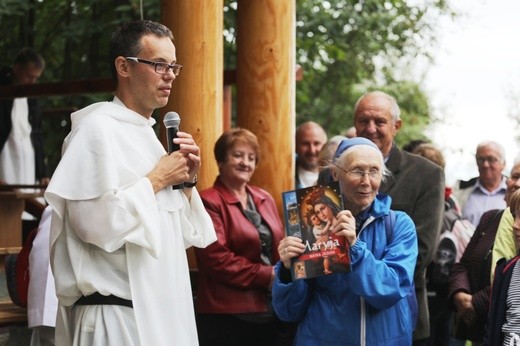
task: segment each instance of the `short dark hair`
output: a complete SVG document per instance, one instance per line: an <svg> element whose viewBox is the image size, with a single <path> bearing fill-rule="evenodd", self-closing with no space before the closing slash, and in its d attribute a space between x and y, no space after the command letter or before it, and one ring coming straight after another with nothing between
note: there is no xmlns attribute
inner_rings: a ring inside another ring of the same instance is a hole
<svg viewBox="0 0 520 346"><path fill-rule="evenodd" d="M38 68L43 70L45 67L45 61L43 57L37 52L33 48L25 47L18 52L14 59L13 64L16 65L20 65L24 67L31 63L35 65Z"/></svg>
<svg viewBox="0 0 520 346"><path fill-rule="evenodd" d="M158 37L169 37L173 42L173 35L170 29L163 24L147 20L137 20L125 24L117 28L115 32L112 34L109 51L109 55L111 70L113 79L117 84L117 73L114 62L117 57L121 56L125 57L130 56L138 56L143 47L141 45L141 37L148 35L152 35Z"/></svg>
<svg viewBox="0 0 520 346"><path fill-rule="evenodd" d="M258 141L256 135L250 131L246 129L242 128L233 128L224 132L215 143L214 152L215 158L217 162L225 162L227 154L230 149L237 144L246 144L250 145L255 153L256 157L256 163L258 163L260 151Z"/></svg>

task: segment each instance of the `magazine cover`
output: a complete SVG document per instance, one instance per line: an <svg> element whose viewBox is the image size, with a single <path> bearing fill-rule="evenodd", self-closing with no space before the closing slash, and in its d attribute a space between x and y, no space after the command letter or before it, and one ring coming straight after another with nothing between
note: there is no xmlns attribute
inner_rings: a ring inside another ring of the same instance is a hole
<svg viewBox="0 0 520 346"><path fill-rule="evenodd" d="M293 259L291 269L293 280L332 274L333 273L350 271L350 260L348 244L345 238L332 235L331 226L335 219L338 212L344 210L338 181L328 185L320 185L284 192L282 195L285 219L286 235L300 237L306 246L305 252L298 257Z"/></svg>

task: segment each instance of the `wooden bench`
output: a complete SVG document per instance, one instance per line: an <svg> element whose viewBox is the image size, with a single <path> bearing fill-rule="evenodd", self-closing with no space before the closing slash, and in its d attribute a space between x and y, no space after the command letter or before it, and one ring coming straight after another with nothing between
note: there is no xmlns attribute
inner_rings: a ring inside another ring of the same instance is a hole
<svg viewBox="0 0 520 346"><path fill-rule="evenodd" d="M27 324L27 309L17 306L13 303L8 295L0 295L0 326L4 326L12 324ZM22 247L5 247L0 249L0 276L2 276L1 282L5 285L5 257L10 254L18 254ZM7 287L2 287L2 292L4 289L7 293Z"/></svg>
<svg viewBox="0 0 520 346"><path fill-rule="evenodd" d="M18 323L27 324L27 309L19 307L13 304L9 298L8 300L0 301L0 326L3 326L13 324L20 324Z"/></svg>

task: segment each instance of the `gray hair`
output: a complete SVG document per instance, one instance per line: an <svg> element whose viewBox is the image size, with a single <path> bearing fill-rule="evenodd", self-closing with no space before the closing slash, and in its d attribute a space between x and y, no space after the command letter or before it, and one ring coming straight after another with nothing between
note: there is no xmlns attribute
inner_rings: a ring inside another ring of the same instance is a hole
<svg viewBox="0 0 520 346"><path fill-rule="evenodd" d="M347 137L340 135L336 135L331 138L324 144L319 153L319 161L318 165L321 169L325 168L331 164L336 150L338 146L342 140L347 139Z"/></svg>
<svg viewBox="0 0 520 346"><path fill-rule="evenodd" d="M390 113L394 122L400 119L400 109L395 98L385 92L376 90L377 91L371 91L366 93L359 98L355 104L354 113L356 113L356 111L360 102L366 97L380 97L386 99L390 104Z"/></svg>
<svg viewBox="0 0 520 346"><path fill-rule="evenodd" d="M499 153L500 157L500 161L505 164L505 150L503 146L497 142L493 141L484 141L482 142L481 142L477 145L476 152L480 149L487 147L491 147L495 149Z"/></svg>

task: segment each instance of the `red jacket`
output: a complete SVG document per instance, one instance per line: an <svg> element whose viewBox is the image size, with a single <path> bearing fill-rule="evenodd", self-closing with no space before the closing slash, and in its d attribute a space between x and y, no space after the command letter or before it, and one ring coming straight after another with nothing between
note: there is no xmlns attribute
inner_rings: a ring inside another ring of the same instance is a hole
<svg viewBox="0 0 520 346"><path fill-rule="evenodd" d="M260 260L261 246L258 231L242 212L242 208L239 199L217 178L213 187L200 192L203 202L213 221L218 240L204 249L195 248L195 252L199 271L196 301L196 310L200 313L238 313L261 312L267 311L266 301L270 295L269 288L273 266L264 265ZM283 228L274 199L270 194L260 188L247 185L247 191L252 197L257 210L272 231L272 261L273 265L279 260L278 245L284 234Z"/></svg>

